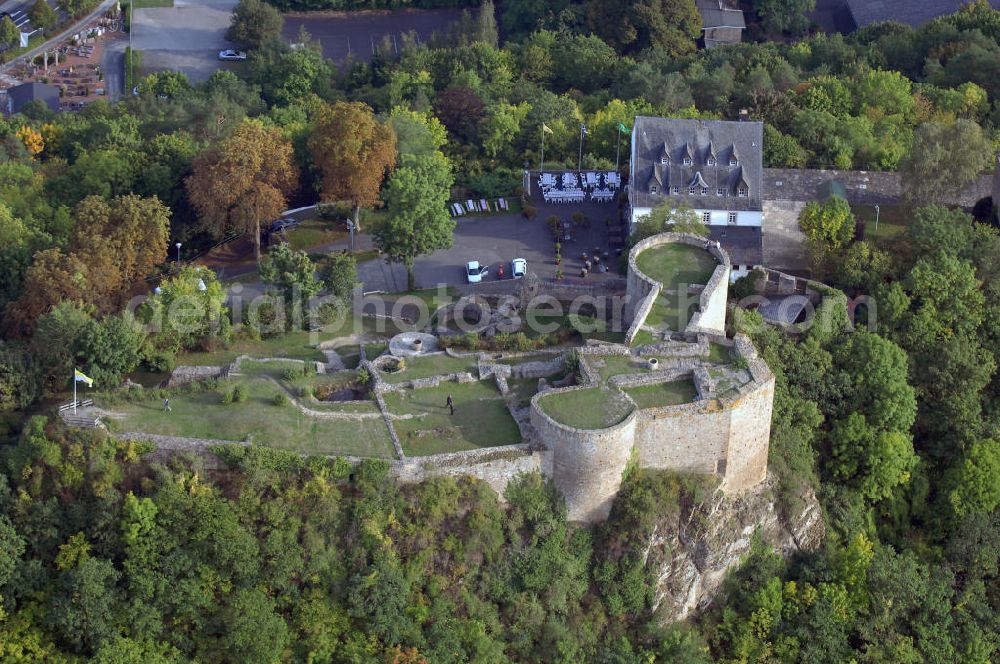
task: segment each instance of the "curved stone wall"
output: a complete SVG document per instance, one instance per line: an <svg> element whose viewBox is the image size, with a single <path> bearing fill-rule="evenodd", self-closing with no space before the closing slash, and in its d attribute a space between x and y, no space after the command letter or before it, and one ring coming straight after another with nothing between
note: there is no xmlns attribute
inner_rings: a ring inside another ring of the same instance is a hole
<svg viewBox="0 0 1000 664"><path fill-rule="evenodd" d="M579 429L560 424L546 414L538 404L540 398L566 391L592 388L584 385L540 392L531 399L531 422L541 440L551 452L551 475L556 486L566 499L569 520L591 522L607 519L614 498L621 487L622 477L631 456L636 432L637 414L634 409L621 423L602 429Z"/></svg>
<svg viewBox="0 0 1000 664"><path fill-rule="evenodd" d="M630 344L643 323L662 287L660 283L639 270L636 263L638 255L649 249L672 243L680 243L701 248L713 255L719 262L699 298L699 310L691 319L685 330L685 335L693 338L699 333L724 334L725 328L726 305L731 268L731 263L728 253L713 243L706 248L706 239L696 235L684 233L662 233L644 239L635 245L629 253L626 292L625 320L629 326L624 343Z"/></svg>

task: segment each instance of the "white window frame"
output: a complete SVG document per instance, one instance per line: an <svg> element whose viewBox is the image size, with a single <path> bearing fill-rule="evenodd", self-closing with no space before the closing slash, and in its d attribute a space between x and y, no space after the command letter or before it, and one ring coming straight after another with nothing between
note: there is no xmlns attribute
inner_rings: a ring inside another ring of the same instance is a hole
<svg viewBox="0 0 1000 664"><path fill-rule="evenodd" d="M745 187L739 187L738 190L738 197L748 197L748 189Z"/></svg>
<svg viewBox="0 0 1000 664"><path fill-rule="evenodd" d="M654 195L659 193L659 189L658 189L657 185L651 185L650 188L650 194Z"/></svg>
<svg viewBox="0 0 1000 664"><path fill-rule="evenodd" d="M702 223L708 226L711 222L711 213L706 211L702 213Z"/></svg>
<svg viewBox="0 0 1000 664"><path fill-rule="evenodd" d="M683 160L683 165L685 166L689 166L693 165L693 163L692 159L685 157Z"/></svg>
<svg viewBox="0 0 1000 664"><path fill-rule="evenodd" d="M738 222L738 214L735 212L730 212L728 215L728 223L732 225L736 225Z"/></svg>
<svg viewBox="0 0 1000 664"><path fill-rule="evenodd" d="M721 187L717 188L717 196L720 197L724 197L725 195L725 189Z"/></svg>
<svg viewBox="0 0 1000 664"><path fill-rule="evenodd" d="M708 166L715 166L716 164L716 159L712 157L709 157L706 162Z"/></svg>
<svg viewBox="0 0 1000 664"><path fill-rule="evenodd" d="M703 196L707 196L709 192L709 190L707 186L705 186L701 188L701 195Z"/></svg>
<svg viewBox="0 0 1000 664"><path fill-rule="evenodd" d="M680 193L680 189L678 186L674 186L672 191L673 195L679 195Z"/></svg>
<svg viewBox="0 0 1000 664"><path fill-rule="evenodd" d="M691 196L695 196L696 194L696 188L694 187L689 187L688 194Z"/></svg>
<svg viewBox="0 0 1000 664"><path fill-rule="evenodd" d="M738 166L738 160L733 158L732 157L729 161L729 166L732 167Z"/></svg>
<svg viewBox="0 0 1000 664"><path fill-rule="evenodd" d="M661 165L669 165L669 159L666 157L661 157L660 161Z"/></svg>

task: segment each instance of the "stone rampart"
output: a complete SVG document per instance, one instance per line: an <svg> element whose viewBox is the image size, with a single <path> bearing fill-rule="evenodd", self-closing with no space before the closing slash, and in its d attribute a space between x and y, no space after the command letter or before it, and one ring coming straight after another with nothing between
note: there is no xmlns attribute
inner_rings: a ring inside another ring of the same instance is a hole
<svg viewBox="0 0 1000 664"><path fill-rule="evenodd" d="M692 341L699 334L709 333L724 334L728 285L730 280L731 262L727 252L714 243L707 243L703 237L685 233L662 233L644 239L635 245L629 253L626 287L625 320L629 325L625 340L625 344L631 344L636 334L642 326L663 286L657 281L640 271L637 266L637 257L644 251L667 244L678 243L699 247L711 254L719 263L699 297L699 311L693 315L684 331Z"/></svg>
<svg viewBox="0 0 1000 664"><path fill-rule="evenodd" d="M608 428L594 430L573 428L559 423L547 415L538 404L540 398L548 398L555 393L592 388L576 386L536 394L531 400L531 423L544 443L551 452L551 475L555 485L565 497L570 521L596 522L607 518L613 501L620 488L623 474L631 457L636 429L637 416L634 410L621 422Z"/></svg>

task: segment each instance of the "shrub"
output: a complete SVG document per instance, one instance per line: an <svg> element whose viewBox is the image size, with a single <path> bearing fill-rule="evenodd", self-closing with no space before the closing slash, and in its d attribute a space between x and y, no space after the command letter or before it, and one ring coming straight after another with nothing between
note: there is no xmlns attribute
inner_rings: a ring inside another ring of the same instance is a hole
<svg viewBox="0 0 1000 664"><path fill-rule="evenodd" d="M747 275L736 280L731 288L731 292L734 298L738 301L750 296L756 294L758 285L763 278L767 275L761 270L756 268Z"/></svg>
<svg viewBox="0 0 1000 664"><path fill-rule="evenodd" d="M357 373L358 379L361 384L366 386L371 384L372 381L372 377L367 368L362 367Z"/></svg>
<svg viewBox="0 0 1000 664"><path fill-rule="evenodd" d="M287 367L282 373L282 377L285 381L292 382L307 375L308 369L306 365L300 365L302 366Z"/></svg>
<svg viewBox="0 0 1000 664"><path fill-rule="evenodd" d="M145 360L145 364L148 370L152 372L171 372L175 365L175 356L173 352L165 350L154 350L148 354Z"/></svg>
<svg viewBox="0 0 1000 664"><path fill-rule="evenodd" d="M234 394L234 390L225 390L221 395L221 403L225 405L231 404L233 402Z"/></svg>
<svg viewBox="0 0 1000 664"><path fill-rule="evenodd" d="M530 221L534 219L537 215L538 209L533 206L527 205L522 208L522 213L526 219Z"/></svg>
<svg viewBox="0 0 1000 664"><path fill-rule="evenodd" d="M285 406L290 402L287 396L284 392L280 392L275 394L271 401L273 405L280 407Z"/></svg>

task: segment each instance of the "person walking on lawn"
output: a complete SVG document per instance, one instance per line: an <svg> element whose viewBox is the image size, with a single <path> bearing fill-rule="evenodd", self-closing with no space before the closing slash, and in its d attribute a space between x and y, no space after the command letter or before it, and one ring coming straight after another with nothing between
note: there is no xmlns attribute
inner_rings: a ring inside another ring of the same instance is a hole
<svg viewBox="0 0 1000 664"><path fill-rule="evenodd" d="M454 415L454 404L452 396L449 394L447 397L446 401L446 405L449 409L450 411L450 415Z"/></svg>
<svg viewBox="0 0 1000 664"><path fill-rule="evenodd" d="M172 408L171 410L169 399L170 398L164 398L163 403L163 408L164 412L171 412Z"/></svg>

